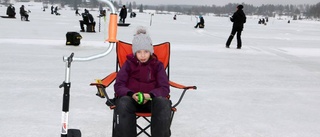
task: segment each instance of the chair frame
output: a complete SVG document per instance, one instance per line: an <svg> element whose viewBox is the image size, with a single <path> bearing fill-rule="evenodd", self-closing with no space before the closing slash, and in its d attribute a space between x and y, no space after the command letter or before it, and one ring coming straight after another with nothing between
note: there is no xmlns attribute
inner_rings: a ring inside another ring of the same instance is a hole
<svg viewBox="0 0 320 137"><path fill-rule="evenodd" d="M118 46L122 44L124 45L131 46L131 44L122 41L118 41L116 45L117 55L116 68L116 72L114 72L110 74L101 80L98 79L96 82L90 84L90 86L96 86L98 92L95 94L101 98L105 98L107 99L106 103L112 111L116 106L114 103L114 100L109 97L106 91L107 86L108 87L115 81L117 73L123 64L120 63L124 63L126 59L120 58L118 52L121 50L123 50L121 46ZM185 86L174 82L169 80L169 85L172 87L183 90L180 96L178 101L173 105L172 104L171 109L170 126L171 128L172 121L175 113L177 109L176 108L181 102L187 90L195 90L198 88L195 86ZM147 118L151 118L151 113L143 113L137 112L136 115L136 119L142 118L146 120L149 124L145 127L143 129L137 122L137 128L141 131L137 132L137 136L143 133L147 135L148 137L152 137L151 136L146 130L150 128L151 124L151 120ZM169 55L165 55L168 57L161 56L168 62L165 62L160 59L158 60L162 61L166 70L168 78L169 78L169 72L170 52L170 44L169 42L165 42L160 44L154 45L155 55L158 51L159 54L159 50L157 50L157 47L165 45L168 51L167 51ZM114 132L116 121L115 122L116 118L114 113L113 116L113 126L112 137L114 136ZM125 51L129 53L130 53L130 51ZM132 53L132 49L131 48L131 53Z"/></svg>

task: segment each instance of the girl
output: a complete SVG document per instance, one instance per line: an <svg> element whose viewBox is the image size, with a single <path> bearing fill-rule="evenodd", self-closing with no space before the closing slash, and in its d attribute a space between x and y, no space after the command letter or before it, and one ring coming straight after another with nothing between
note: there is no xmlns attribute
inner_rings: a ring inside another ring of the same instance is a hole
<svg viewBox="0 0 320 137"><path fill-rule="evenodd" d="M151 123L151 133L152 137L170 137L170 130L171 102L167 97L169 96L169 82L162 63L157 58L154 52L151 39L147 33L146 35L146 28L140 27L137 31L132 42L132 46L133 54L127 56L127 60L118 73L114 87L115 92L117 97L115 110L116 118L115 133L116 137L136 137L136 112L152 112ZM139 102L138 94L143 95L144 101Z"/></svg>

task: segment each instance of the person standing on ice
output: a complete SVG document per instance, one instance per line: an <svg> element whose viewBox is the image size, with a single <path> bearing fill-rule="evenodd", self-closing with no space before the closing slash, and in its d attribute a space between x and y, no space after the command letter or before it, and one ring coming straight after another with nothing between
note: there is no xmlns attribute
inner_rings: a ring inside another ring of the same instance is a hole
<svg viewBox="0 0 320 137"><path fill-rule="evenodd" d="M226 48L230 48L229 47L233 38L236 33L237 33L237 49L241 49L242 45L241 37L241 33L243 30L244 23L246 23L246 16L242 9L243 9L243 5L238 5L237 7L237 11L234 13L232 17L230 17L230 21L233 22L233 25L231 33L226 43Z"/></svg>
<svg viewBox="0 0 320 137"><path fill-rule="evenodd" d="M52 4L51 9L51 14L54 14L54 6Z"/></svg>
<svg viewBox="0 0 320 137"><path fill-rule="evenodd" d="M136 123L136 112L152 112L151 123L151 133L152 137L170 137L170 125L171 105L171 101L167 97L170 91L168 78L163 65L157 58L154 52L151 39L147 33L145 27L138 27L137 31L133 38L132 45L133 54L127 55L127 59L117 75L114 87L116 97L115 106L116 104L115 113L116 117L115 134L116 137L136 137L137 132ZM140 102L138 98L138 94L143 95L145 99Z"/></svg>
<svg viewBox="0 0 320 137"><path fill-rule="evenodd" d="M120 18L120 23L121 21L124 25L125 21L125 20L127 16L127 10L125 6L124 4L120 11L120 16L119 14Z"/></svg>
<svg viewBox="0 0 320 137"><path fill-rule="evenodd" d="M11 5L13 4L10 4L7 9L7 10L6 14L11 18L15 18L16 12L15 11L15 7Z"/></svg>

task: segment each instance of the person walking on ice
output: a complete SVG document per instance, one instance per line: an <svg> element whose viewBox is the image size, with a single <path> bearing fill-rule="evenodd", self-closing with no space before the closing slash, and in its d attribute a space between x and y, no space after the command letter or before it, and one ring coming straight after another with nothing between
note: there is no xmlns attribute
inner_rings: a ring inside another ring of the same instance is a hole
<svg viewBox="0 0 320 137"><path fill-rule="evenodd" d="M244 23L246 23L246 16L242 9L243 9L243 5L238 5L237 7L237 11L234 13L232 17L230 17L230 21L233 22L233 25L231 33L226 43L226 48L230 48L229 47L235 34L237 33L237 49L241 49L242 45L241 37L241 33L243 30Z"/></svg>

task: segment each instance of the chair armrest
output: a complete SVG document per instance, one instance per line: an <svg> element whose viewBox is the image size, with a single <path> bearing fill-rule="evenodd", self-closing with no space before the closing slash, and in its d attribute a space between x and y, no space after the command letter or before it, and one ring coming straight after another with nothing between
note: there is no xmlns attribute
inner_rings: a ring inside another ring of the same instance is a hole
<svg viewBox="0 0 320 137"><path fill-rule="evenodd" d="M169 81L170 86L175 87L173 88L183 89L183 91L180 96L179 99L176 104L173 105L172 108L175 112L176 111L176 107L179 105L183 98L185 93L187 92L185 91L192 89L192 90L196 90L198 88L195 86L186 86L176 83L172 81Z"/></svg>
<svg viewBox="0 0 320 137"><path fill-rule="evenodd" d="M104 88L109 86L115 79L117 75L117 72L114 72L110 74L101 80L101 84L100 82L91 83L90 86L103 86Z"/></svg>
<svg viewBox="0 0 320 137"><path fill-rule="evenodd" d="M176 88L181 89L189 89L187 90L192 89L196 90L198 88L195 86L186 86L176 83L172 81L169 81L169 85Z"/></svg>
<svg viewBox="0 0 320 137"><path fill-rule="evenodd" d="M106 104L111 108L109 109L113 109L115 108L114 101L113 99L110 99L106 91L106 87L107 87L116 79L117 73L118 72L114 72L110 74L101 80L99 79L97 79L95 83L91 83L90 86L96 86L98 91L97 91L96 95L100 97L101 98L106 98L107 100Z"/></svg>

